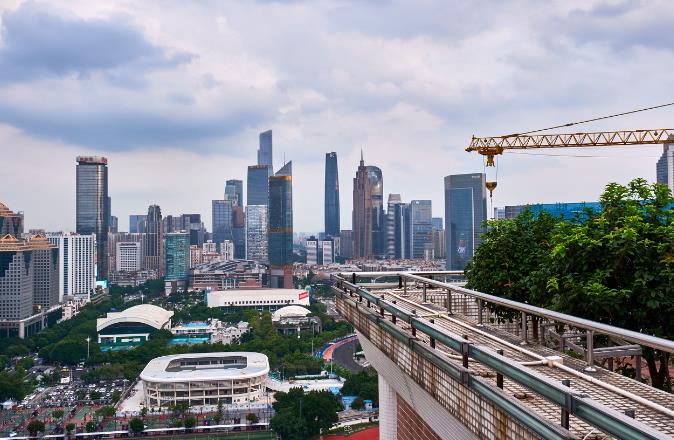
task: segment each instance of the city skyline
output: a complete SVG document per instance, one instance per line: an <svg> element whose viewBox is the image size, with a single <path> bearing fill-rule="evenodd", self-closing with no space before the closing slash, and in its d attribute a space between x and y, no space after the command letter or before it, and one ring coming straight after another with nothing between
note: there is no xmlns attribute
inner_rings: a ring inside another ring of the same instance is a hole
<svg viewBox="0 0 674 440"><path fill-rule="evenodd" d="M271 129L274 133L275 163L294 160L296 231L319 232L324 215L314 212L315 202L322 200L323 154L335 150L343 176L352 174L361 149L386 175L386 192L402 194L406 200L431 199L435 216L442 215L443 176L483 171L482 158L463 151L471 136L512 133L660 103L662 91L674 82L668 75L670 47L654 34L674 11L664 3L607 6L597 2L567 2L550 7L530 2L526 18L513 12L505 2L484 14L481 6L470 7L450 2L429 3L422 8L397 3L360 5L360 9L316 3L221 5L166 8L152 2L125 5L89 2L85 6L11 1L0 6L4 47L0 54L0 144L18 162L41 158L21 174L2 170L3 179L15 178L16 188L3 201L27 214L27 227L74 231L71 160L78 155L108 156L112 214L121 219L144 212L148 204L158 204L167 212L199 212L210 230L210 200L221 199L225 179L246 180L246 167L257 162L259 133ZM639 176L655 182L655 164L662 151L656 147L592 150L577 154L603 157L577 158L574 150L543 156L509 154L499 158L499 185L494 194L494 206L544 202L595 201L608 181L626 182ZM663 110L585 126L584 130L670 127L671 111ZM342 227L348 227L351 211L349 178L340 181ZM100 58L77 43L85 33L96 45L124 46ZM306 45L306 59L280 55L299 44ZM262 35L249 30L252 19L267 30ZM42 22L62 30L56 39ZM449 24L445 18L462 15L462 23ZM618 31L624 28L631 29L629 40ZM550 40L550 28L558 38Z"/></svg>

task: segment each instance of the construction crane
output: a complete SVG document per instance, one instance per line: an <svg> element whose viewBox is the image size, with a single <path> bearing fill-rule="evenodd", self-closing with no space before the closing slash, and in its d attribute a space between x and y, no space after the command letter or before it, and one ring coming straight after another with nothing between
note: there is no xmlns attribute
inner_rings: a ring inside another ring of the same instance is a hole
<svg viewBox="0 0 674 440"><path fill-rule="evenodd" d="M674 129L655 129L653 130L638 130L606 131L586 133L582 132L565 134L513 134L504 136L488 137L477 137L473 136L469 145L466 149L467 152L475 151L486 157L486 167L495 167L494 156L501 155L504 151L511 150L555 148L561 148L570 147L574 148L664 144L674 141ZM490 199L497 184L497 181L487 181L486 186L490 193ZM564 125L566 126L575 125L576 123Z"/></svg>

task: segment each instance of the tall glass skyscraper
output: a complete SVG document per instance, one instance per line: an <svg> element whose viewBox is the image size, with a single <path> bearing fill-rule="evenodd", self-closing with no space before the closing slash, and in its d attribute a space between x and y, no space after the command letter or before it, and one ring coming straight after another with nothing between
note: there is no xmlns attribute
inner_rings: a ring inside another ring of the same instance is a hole
<svg viewBox="0 0 674 440"><path fill-rule="evenodd" d="M96 234L97 262L97 279L102 280L107 279L107 272L108 266L106 248L108 232L109 211L108 186L108 177L107 158L94 156L78 156L76 160L78 164L76 168L76 232L83 235Z"/></svg>
<svg viewBox="0 0 674 440"><path fill-rule="evenodd" d="M175 232L165 234L165 280L182 282L183 286L187 282L189 275L189 234L185 232Z"/></svg>
<svg viewBox="0 0 674 440"><path fill-rule="evenodd" d="M154 270L159 277L163 276L164 266L164 232L161 208L157 205L150 205L148 209L148 213L146 217L145 225L144 248L145 253L144 258L144 268L148 270Z"/></svg>
<svg viewBox="0 0 674 440"><path fill-rule="evenodd" d="M353 219L352 223L353 231L353 257L357 259L364 259L371 258L373 254L372 237L373 239L372 228L373 215L372 202L372 188L371 175L364 163L362 152L361 153L361 159L356 176L353 181Z"/></svg>
<svg viewBox="0 0 674 440"><path fill-rule="evenodd" d="M248 166L247 183L247 205L268 205L269 201L269 180L271 168L266 165L254 165L252 166Z"/></svg>
<svg viewBox="0 0 674 440"><path fill-rule="evenodd" d="M236 179L226 180L225 193L225 200L234 200L238 206L243 206L244 202L243 195L243 181Z"/></svg>
<svg viewBox="0 0 674 440"><path fill-rule="evenodd" d="M246 259L256 261L263 264L269 264L268 247L269 243L268 228L269 221L268 216L268 207L264 205L250 205L246 207L246 219L245 223L246 227L245 241L246 249Z"/></svg>
<svg viewBox="0 0 674 440"><path fill-rule="evenodd" d="M383 177L381 169L375 166L366 166L367 172L370 178L371 188L372 210L372 252L375 257L382 258L386 255L386 233L384 225L383 185Z"/></svg>
<svg viewBox="0 0 674 440"><path fill-rule="evenodd" d="M416 259L422 259L426 257L426 251L432 248L432 204L431 200L412 200L410 203L410 244L411 258Z"/></svg>
<svg viewBox="0 0 674 440"><path fill-rule="evenodd" d="M668 143L663 146L663 152L656 165L656 174L657 182L668 186L670 190L674 193L674 143ZM674 142L671 138L670 141Z"/></svg>
<svg viewBox="0 0 674 440"><path fill-rule="evenodd" d="M335 152L326 153L325 168L325 190L324 211L325 227L324 231L326 236L336 237L340 235L340 213L339 190L338 171L337 156Z"/></svg>
<svg viewBox="0 0 674 440"><path fill-rule="evenodd" d="M385 220L386 242L386 258L390 259L395 258L395 205L402 203L400 194L389 194L388 198L386 215Z"/></svg>
<svg viewBox="0 0 674 440"><path fill-rule="evenodd" d="M145 227L146 215L129 215L129 233L145 233Z"/></svg>
<svg viewBox="0 0 674 440"><path fill-rule="evenodd" d="M273 169L273 159L272 136L272 130L268 130L263 132L259 136L259 149L257 153L258 159L258 165L263 165L267 166L271 169Z"/></svg>
<svg viewBox="0 0 674 440"><path fill-rule="evenodd" d="M473 173L471 174L451 175L444 177L445 197L446 266L447 270L463 270L466 264L474 254L474 250L481 244L482 224L487 217L486 176L482 173Z"/></svg>
<svg viewBox="0 0 674 440"><path fill-rule="evenodd" d="M293 223L292 200L292 162L288 162L273 176L269 178L269 244L268 248L270 268L270 288L293 288L293 275L292 271L293 259Z"/></svg>
<svg viewBox="0 0 674 440"><path fill-rule="evenodd" d="M212 239L217 245L219 252L221 243L222 243L226 240L233 241L233 201L229 200L212 200Z"/></svg>

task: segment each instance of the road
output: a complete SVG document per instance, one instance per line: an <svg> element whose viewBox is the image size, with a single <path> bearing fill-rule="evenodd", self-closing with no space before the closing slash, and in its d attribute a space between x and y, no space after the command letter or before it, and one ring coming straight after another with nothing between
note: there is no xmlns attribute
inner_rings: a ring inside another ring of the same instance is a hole
<svg viewBox="0 0 674 440"><path fill-rule="evenodd" d="M358 372L363 370L364 368L360 365L354 361L353 357L354 351L358 343L357 338L335 348L333 354L333 361L337 364L343 367L348 369L353 372Z"/></svg>

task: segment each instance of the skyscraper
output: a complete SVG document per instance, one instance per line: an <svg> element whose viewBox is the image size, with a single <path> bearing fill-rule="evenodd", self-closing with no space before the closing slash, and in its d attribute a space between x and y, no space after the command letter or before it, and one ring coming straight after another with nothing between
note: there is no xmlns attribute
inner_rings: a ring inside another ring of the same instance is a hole
<svg viewBox="0 0 674 440"><path fill-rule="evenodd" d="M362 152L361 153L361 160L354 179L353 200L353 257L357 259L364 259L371 258L373 254L372 239L372 222L373 218L372 207L372 190L371 175L364 163Z"/></svg>
<svg viewBox="0 0 674 440"><path fill-rule="evenodd" d="M340 255L346 259L353 258L353 230L342 230L340 233Z"/></svg>
<svg viewBox="0 0 674 440"><path fill-rule="evenodd" d="M246 218L243 206L232 205L232 231L234 250L234 259L246 259ZM255 205L258 206L265 206L263 205Z"/></svg>
<svg viewBox="0 0 674 440"><path fill-rule="evenodd" d="M189 234L185 232L175 232L165 234L165 280L168 292L175 291L186 287L189 276Z"/></svg>
<svg viewBox="0 0 674 440"><path fill-rule="evenodd" d="M0 237L0 269L0 320L21 320L31 316L33 309L34 273L34 265L32 261L32 248L27 241L11 236Z"/></svg>
<svg viewBox="0 0 674 440"><path fill-rule="evenodd" d="M394 211L394 228L395 256L396 259L407 259L412 258L410 240L411 223L410 218L410 204L402 203L395 203L393 207Z"/></svg>
<svg viewBox="0 0 674 440"><path fill-rule="evenodd" d="M146 230L145 235L145 243L144 248L145 252L144 259L144 268L148 270L154 270L159 277L163 276L164 268L164 234L161 208L157 205L150 205L148 209L145 225Z"/></svg>
<svg viewBox="0 0 674 440"><path fill-rule="evenodd" d="M395 205L402 203L400 194L389 194L387 206L385 226L386 234L386 258L390 259L395 258Z"/></svg>
<svg viewBox="0 0 674 440"><path fill-rule="evenodd" d="M486 176L482 173L474 173L470 174L452 175L444 177L445 200L446 268L450 270L463 270L467 261L471 259L475 250L481 242L482 224L487 217L486 182Z"/></svg>
<svg viewBox="0 0 674 440"><path fill-rule="evenodd" d="M0 203L0 237L8 234L17 238L21 237L24 231L24 221L22 212L16 213L12 211L4 204Z"/></svg>
<svg viewBox="0 0 674 440"><path fill-rule="evenodd" d="M410 203L410 242L411 258L416 259L422 259L426 258L425 254L427 249L432 248L432 204L431 200L412 200Z"/></svg>
<svg viewBox="0 0 674 440"><path fill-rule="evenodd" d="M292 200L292 162L288 162L273 176L269 178L269 239L270 287L275 288L293 288L293 223Z"/></svg>
<svg viewBox="0 0 674 440"><path fill-rule="evenodd" d="M247 205L268 205L269 201L269 187L270 167L266 165L254 165L252 166L248 166L247 181Z"/></svg>
<svg viewBox="0 0 674 440"><path fill-rule="evenodd" d="M432 226L434 230L443 230L444 228L444 222L442 217L434 217L430 220L432 220Z"/></svg>
<svg viewBox="0 0 674 440"><path fill-rule="evenodd" d="M43 310L47 310L52 307L56 306L60 303L59 286L59 249L43 236L39 235L30 239L29 243L33 251L32 253L33 275L33 307L38 306Z"/></svg>
<svg viewBox="0 0 674 440"><path fill-rule="evenodd" d="M339 192L338 171L337 156L335 152L326 153L325 168L325 202L324 213L325 227L324 231L326 235L331 237L338 236L340 232L340 213Z"/></svg>
<svg viewBox="0 0 674 440"><path fill-rule="evenodd" d="M204 239L204 235L205 231L201 219L201 214L182 214L180 217L180 227L178 231L185 231L189 233L190 239L190 245L195 245L199 247L203 246Z"/></svg>
<svg viewBox="0 0 674 440"><path fill-rule="evenodd" d="M108 229L109 214L107 157L77 156L78 164L76 168L76 233L84 235L96 234L97 262L97 278L101 280L106 279L108 266L106 248Z"/></svg>
<svg viewBox="0 0 674 440"><path fill-rule="evenodd" d="M146 215L129 215L129 233L145 233L145 227Z"/></svg>
<svg viewBox="0 0 674 440"><path fill-rule="evenodd" d="M314 266L318 264L318 241L315 236L310 236L306 241L306 259L307 265Z"/></svg>
<svg viewBox="0 0 674 440"><path fill-rule="evenodd" d="M371 191L372 209L371 213L372 217L372 252L373 256L380 258L384 257L386 252L386 232L384 226L383 191L383 177L381 169L375 166L366 166L370 179Z"/></svg>
<svg viewBox="0 0 674 440"><path fill-rule="evenodd" d="M213 227L212 237L213 241L218 245L218 251L220 247L220 244L226 240L233 241L233 212L232 210L234 202L230 200L212 200L212 229Z"/></svg>
<svg viewBox="0 0 674 440"><path fill-rule="evenodd" d="M70 296L90 297L95 288L95 270L96 238L95 234L85 235L71 233L47 234L47 239L58 248L59 272L59 297Z"/></svg>
<svg viewBox="0 0 674 440"><path fill-rule="evenodd" d="M667 185L674 194L674 143L669 143L663 145L663 152L656 165L656 174L657 182Z"/></svg>
<svg viewBox="0 0 674 440"><path fill-rule="evenodd" d="M251 260L264 264L268 264L269 259L268 252L268 226L269 222L268 217L268 207L264 205L250 205L246 207L245 236L246 253L245 258Z"/></svg>
<svg viewBox="0 0 674 440"><path fill-rule="evenodd" d="M272 130L268 130L263 132L259 136L259 149L257 153L258 165L268 166L270 170L273 169L273 159L272 136Z"/></svg>
<svg viewBox="0 0 674 440"><path fill-rule="evenodd" d="M225 192L225 200L234 200L238 206L244 206L243 191L243 180L231 179L226 181Z"/></svg>

